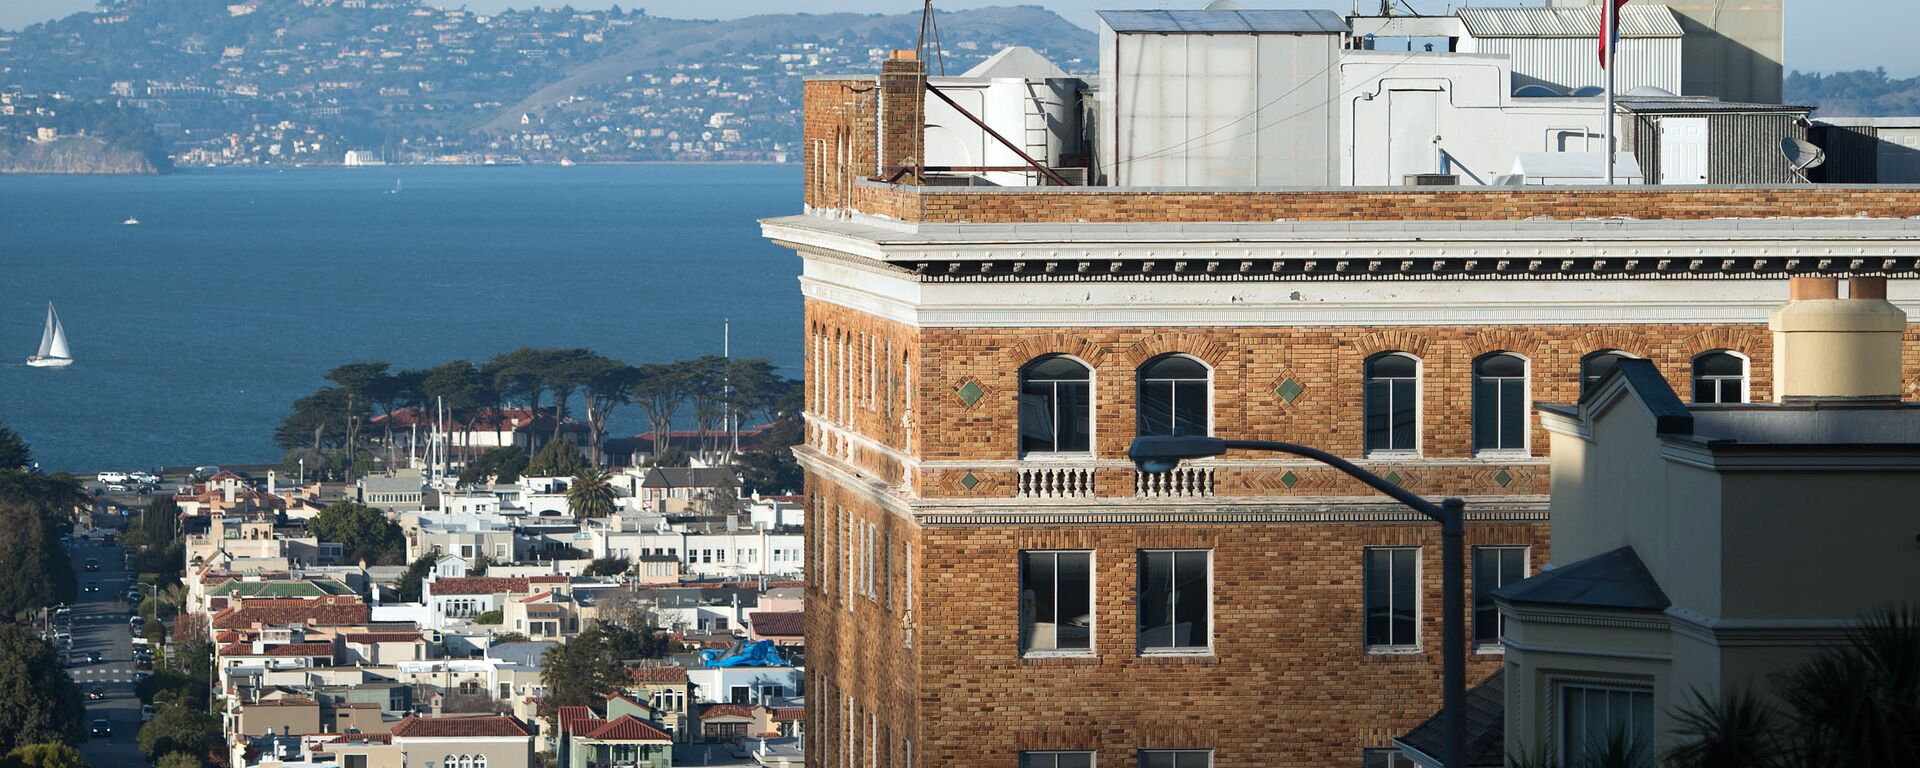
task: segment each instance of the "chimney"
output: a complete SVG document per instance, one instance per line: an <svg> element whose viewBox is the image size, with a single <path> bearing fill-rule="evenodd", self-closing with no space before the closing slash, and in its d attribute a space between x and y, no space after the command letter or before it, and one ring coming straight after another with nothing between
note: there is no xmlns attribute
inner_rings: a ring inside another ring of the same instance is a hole
<svg viewBox="0 0 1920 768"><path fill-rule="evenodd" d="M278 496L277 489L277 476L275 471L271 469L267 471L267 477L266 494Z"/></svg>
<svg viewBox="0 0 1920 768"><path fill-rule="evenodd" d="M1790 278L1790 301L1772 312L1769 322L1774 346L1774 389L1776 401L1898 401L1902 393L1902 337L1907 325L1906 313L1887 301L1886 277L1850 277L1848 299L1839 299L1839 278L1811 276Z"/></svg>
<svg viewBox="0 0 1920 768"><path fill-rule="evenodd" d="M223 484L223 496L226 504L231 505L235 503L236 497L236 486L231 480Z"/></svg>
<svg viewBox="0 0 1920 768"><path fill-rule="evenodd" d="M882 66L880 78L878 175L885 177L894 175L889 169L922 163L925 113L924 71L916 50L894 50Z"/></svg>

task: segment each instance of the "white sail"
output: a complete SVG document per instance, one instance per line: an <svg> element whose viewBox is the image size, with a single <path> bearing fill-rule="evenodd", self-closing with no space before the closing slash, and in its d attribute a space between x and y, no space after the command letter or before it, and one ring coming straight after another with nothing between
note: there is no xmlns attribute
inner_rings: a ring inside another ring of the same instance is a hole
<svg viewBox="0 0 1920 768"><path fill-rule="evenodd" d="M50 302L47 328L43 333L43 356L59 359L70 359L71 356L64 330Z"/></svg>
<svg viewBox="0 0 1920 768"><path fill-rule="evenodd" d="M43 329L43 333L35 356L43 358L51 356L54 339L56 318L53 307L50 302L48 309L46 321Z"/></svg>

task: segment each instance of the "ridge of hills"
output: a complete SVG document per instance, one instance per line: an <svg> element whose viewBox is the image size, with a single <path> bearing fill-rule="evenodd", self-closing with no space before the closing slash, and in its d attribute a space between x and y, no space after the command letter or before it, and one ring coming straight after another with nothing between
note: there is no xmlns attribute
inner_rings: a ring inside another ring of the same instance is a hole
<svg viewBox="0 0 1920 768"><path fill-rule="evenodd" d="M920 14L776 14L717 21L658 18L640 11L545 9L486 14L439 8L414 0L111 0L99 10L0 34L0 138L31 136L48 121L6 110L7 103L62 104L81 104L132 115L151 128L168 159L183 165L331 164L355 150L363 162L504 162L690 160L780 161L798 145L801 78L818 74L876 71L887 50L916 44ZM1031 46L1069 71L1089 72L1095 64L1095 36L1042 7L1009 6L940 13L946 71L957 74L1005 46Z"/></svg>

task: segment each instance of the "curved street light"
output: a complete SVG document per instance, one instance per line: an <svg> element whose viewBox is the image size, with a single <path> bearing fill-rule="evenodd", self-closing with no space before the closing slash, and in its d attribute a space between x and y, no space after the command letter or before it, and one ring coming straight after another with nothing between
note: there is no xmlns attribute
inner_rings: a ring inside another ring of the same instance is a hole
<svg viewBox="0 0 1920 768"><path fill-rule="evenodd" d="M1441 525L1442 532L1443 604L1443 760L1446 768L1464 768L1465 726L1464 716L1466 641L1464 585L1464 501L1448 497L1437 504L1420 497L1347 460L1317 448L1287 442L1188 436L1137 436L1127 453L1141 473L1160 474L1174 470L1181 462L1224 455L1229 449L1284 453L1304 457L1335 468Z"/></svg>

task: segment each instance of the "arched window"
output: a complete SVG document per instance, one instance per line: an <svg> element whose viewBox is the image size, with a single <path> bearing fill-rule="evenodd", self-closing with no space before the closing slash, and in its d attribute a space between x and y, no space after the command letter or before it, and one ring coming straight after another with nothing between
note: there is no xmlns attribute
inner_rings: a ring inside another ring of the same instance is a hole
<svg viewBox="0 0 1920 768"><path fill-rule="evenodd" d="M1525 358L1509 352L1494 352L1475 359L1473 374L1473 446L1476 451L1523 451L1527 449L1526 436L1528 421L1527 384L1528 364Z"/></svg>
<svg viewBox="0 0 1920 768"><path fill-rule="evenodd" d="M1413 451L1417 448L1419 360L1405 352L1386 352L1367 359L1365 373L1365 448L1366 452L1387 451Z"/></svg>
<svg viewBox="0 0 1920 768"><path fill-rule="evenodd" d="M1617 350L1600 350L1592 353L1581 359L1581 393L1582 399L1623 360L1635 359L1633 355Z"/></svg>
<svg viewBox="0 0 1920 768"><path fill-rule="evenodd" d="M1084 453L1089 451L1092 425L1091 410L1090 368L1075 359L1061 355L1048 355L1032 361L1021 370L1021 390L1019 398L1019 428L1022 454L1055 453Z"/></svg>
<svg viewBox="0 0 1920 768"><path fill-rule="evenodd" d="M1740 354L1724 350L1717 350L1704 353L1694 358L1692 365L1693 402L1703 404L1726 403L1745 403L1749 400L1748 377L1748 360Z"/></svg>
<svg viewBox="0 0 1920 768"><path fill-rule="evenodd" d="M1171 354L1155 358L1140 367L1137 373L1137 434L1143 436L1172 436L1179 435L1202 436L1210 434L1211 406L1210 400L1211 372L1203 362L1185 355Z"/></svg>
<svg viewBox="0 0 1920 768"><path fill-rule="evenodd" d="M484 755L477 755L473 757L472 764L472 768L487 768L487 757Z"/></svg>

